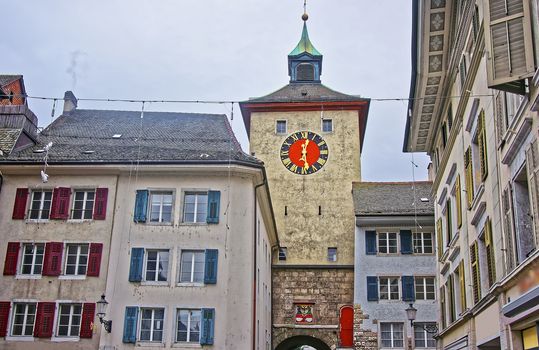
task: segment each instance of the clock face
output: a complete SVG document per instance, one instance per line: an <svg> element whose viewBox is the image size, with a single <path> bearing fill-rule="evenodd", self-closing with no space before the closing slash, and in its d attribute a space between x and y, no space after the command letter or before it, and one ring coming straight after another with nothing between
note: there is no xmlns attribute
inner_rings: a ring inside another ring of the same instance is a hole
<svg viewBox="0 0 539 350"><path fill-rule="evenodd" d="M329 153L327 144L320 135L309 131L300 131L292 134L286 138L281 147L280 152L280 157L283 164L289 171L301 175L306 175L314 173L322 168L327 161Z"/></svg>

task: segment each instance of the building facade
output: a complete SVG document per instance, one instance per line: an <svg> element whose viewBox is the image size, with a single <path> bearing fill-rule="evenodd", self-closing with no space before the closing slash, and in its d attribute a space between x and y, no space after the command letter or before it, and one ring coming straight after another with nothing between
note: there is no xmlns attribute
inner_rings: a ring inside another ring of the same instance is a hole
<svg viewBox="0 0 539 350"><path fill-rule="evenodd" d="M439 322L440 347L444 349L537 349L537 324L538 264L537 254L539 209L536 176L537 172L538 100L538 3L534 0L498 0L458 1L431 0L414 2L413 71L404 152L427 152L432 160L429 170L435 196L440 317Z"/></svg>
<svg viewBox="0 0 539 350"><path fill-rule="evenodd" d="M0 194L1 207L14 209L0 211L1 225L6 228L0 248L4 264L0 297L0 348L11 349L78 348L82 349L189 348L205 346L214 349L246 348L269 349L271 340L271 256L278 243L264 167L260 161L242 152L225 115L97 110L78 109L74 94L66 92L64 113L37 136L35 145L19 149L0 159L2 186ZM104 330L96 316L96 304L103 293L108 304L103 320L113 322L110 331Z"/></svg>
<svg viewBox="0 0 539 350"><path fill-rule="evenodd" d="M265 163L281 247L273 262L273 348L286 350L308 345L321 349L329 349L353 347L353 306L354 254L354 211L351 193L352 181L360 181L360 158L369 104L369 99L339 93L321 84L322 56L314 47L309 39L306 23L304 25L301 40L288 57L289 84L273 93L241 103L241 109L249 138L251 153Z"/></svg>
<svg viewBox="0 0 539 350"><path fill-rule="evenodd" d="M354 327L356 349L404 348L413 349L436 348L433 327L437 321L438 308L436 298L436 266L434 232L434 205L430 199L431 182L376 183L368 182L360 182L353 185L353 193L356 219L355 256L355 279L354 302L357 315ZM411 303L418 312L413 327L407 318L406 310Z"/></svg>

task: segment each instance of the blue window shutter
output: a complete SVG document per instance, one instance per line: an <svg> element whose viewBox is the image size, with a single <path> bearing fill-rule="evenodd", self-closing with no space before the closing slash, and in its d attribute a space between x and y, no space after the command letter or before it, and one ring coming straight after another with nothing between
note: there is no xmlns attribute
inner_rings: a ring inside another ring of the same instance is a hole
<svg viewBox="0 0 539 350"><path fill-rule="evenodd" d="M401 246L401 254L411 254L413 253L412 242L412 234L410 230L401 230L400 232Z"/></svg>
<svg viewBox="0 0 539 350"><path fill-rule="evenodd" d="M401 277L402 285L402 289L403 291L402 296L402 300L405 301L414 301L415 299L414 281L414 277L412 276L403 276Z"/></svg>
<svg viewBox="0 0 539 350"><path fill-rule="evenodd" d="M207 219L207 223L210 224L215 224L219 223L219 219L220 199L220 191L208 191L208 196Z"/></svg>
<svg viewBox="0 0 539 350"><path fill-rule="evenodd" d="M129 282L140 282L142 279L143 260L144 254L144 248L132 248L131 255L131 259L129 275Z"/></svg>
<svg viewBox="0 0 539 350"><path fill-rule="evenodd" d="M205 252L205 261L204 284L216 284L217 278L218 255L218 249L206 249Z"/></svg>
<svg viewBox="0 0 539 350"><path fill-rule="evenodd" d="M378 301L378 278L375 276L367 276L367 300L370 301Z"/></svg>
<svg viewBox="0 0 539 350"><path fill-rule="evenodd" d="M124 325L123 342L126 343L136 343L137 324L138 318L138 307L131 307L127 306L125 313Z"/></svg>
<svg viewBox="0 0 539 350"><path fill-rule="evenodd" d="M377 254L376 231L366 231L365 233L366 247L366 254L369 255L375 255Z"/></svg>
<svg viewBox="0 0 539 350"><path fill-rule="evenodd" d="M147 213L148 201L149 191L147 190L137 190L136 193L136 197L134 213L134 222L146 222L147 218Z"/></svg>
<svg viewBox="0 0 539 350"><path fill-rule="evenodd" d="M212 345L214 342L214 333L215 313L215 309L211 308L203 308L202 311L202 327L200 340L200 344L205 345Z"/></svg>

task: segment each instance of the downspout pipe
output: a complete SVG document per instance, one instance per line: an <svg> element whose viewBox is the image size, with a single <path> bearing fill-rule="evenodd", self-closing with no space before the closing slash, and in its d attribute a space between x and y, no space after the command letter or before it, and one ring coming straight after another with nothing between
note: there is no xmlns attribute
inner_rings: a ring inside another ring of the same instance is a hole
<svg viewBox="0 0 539 350"><path fill-rule="evenodd" d="M257 332L258 331L257 326L257 267L257 220L258 222L257 210L258 206L257 201L257 192L258 188L267 184L267 180L266 175L264 170L263 172L263 182L259 184L254 186L254 214L253 247L253 315L252 319L253 324L252 345L252 349L255 350L256 348Z"/></svg>

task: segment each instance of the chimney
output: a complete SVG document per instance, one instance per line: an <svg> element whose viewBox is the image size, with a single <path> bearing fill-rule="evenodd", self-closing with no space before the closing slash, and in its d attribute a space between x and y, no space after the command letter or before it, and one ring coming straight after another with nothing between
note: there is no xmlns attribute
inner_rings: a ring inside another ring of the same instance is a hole
<svg viewBox="0 0 539 350"><path fill-rule="evenodd" d="M76 109L78 101L72 91L66 91L64 97L64 102L63 113L68 113Z"/></svg>

